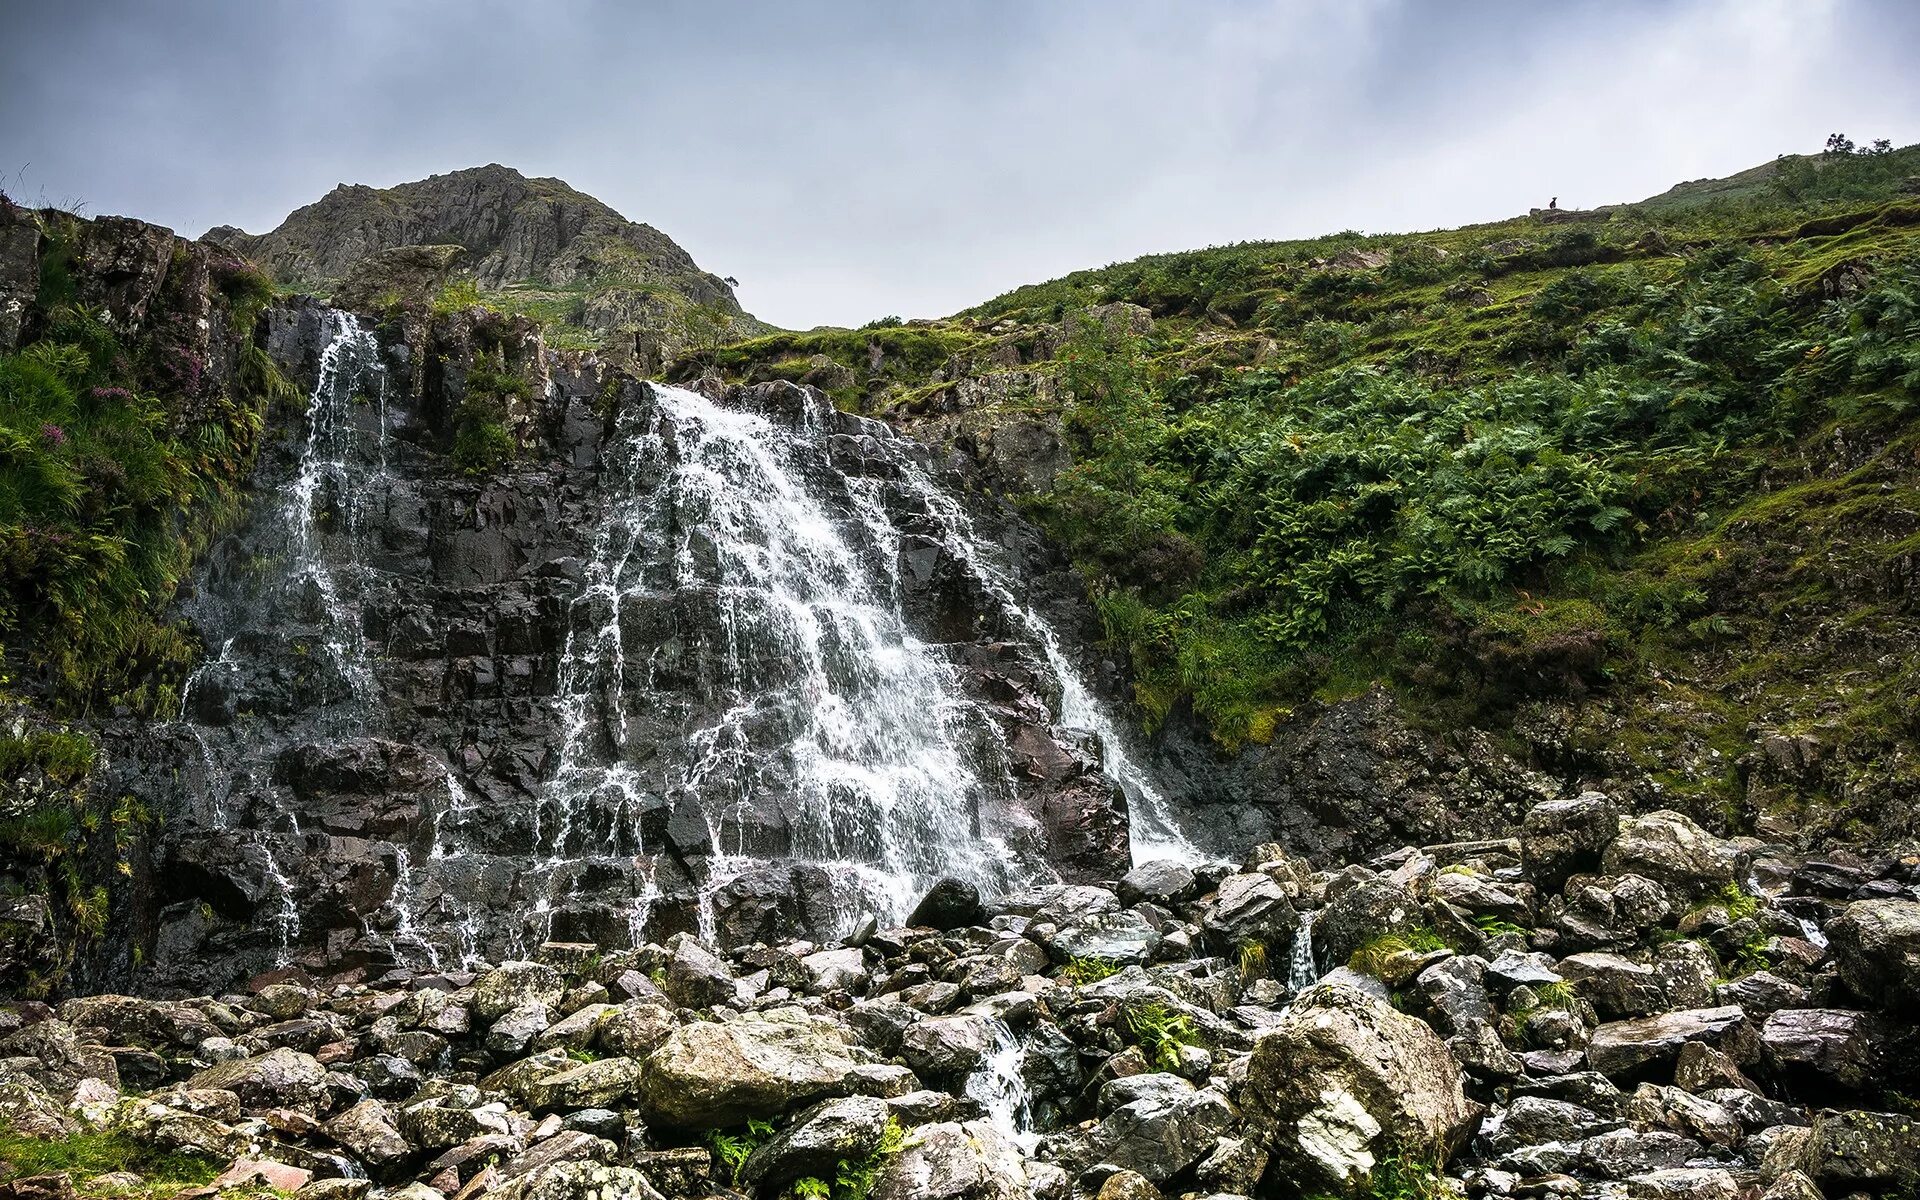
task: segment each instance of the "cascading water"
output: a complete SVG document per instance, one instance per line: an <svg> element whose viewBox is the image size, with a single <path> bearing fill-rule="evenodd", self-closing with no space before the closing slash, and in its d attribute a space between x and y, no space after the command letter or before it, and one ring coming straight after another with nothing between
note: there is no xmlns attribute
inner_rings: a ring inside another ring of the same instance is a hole
<svg viewBox="0 0 1920 1200"><path fill-rule="evenodd" d="M1132 759L1125 737L1061 650L1058 635L1039 613L1019 600L1015 589L980 543L966 510L913 463L908 463L906 476L931 509L940 515L940 526L950 551L968 567L1008 613L1025 628L1042 649L1061 690L1059 723L1092 732L1101 743L1103 768L1129 799L1131 849L1136 863L1165 858L1193 865L1205 857L1182 830L1165 796L1156 787L1149 773Z"/></svg>
<svg viewBox="0 0 1920 1200"><path fill-rule="evenodd" d="M1290 992L1296 995L1312 986L1319 979L1319 972L1315 964L1312 937L1314 912L1304 911L1300 913L1290 952L1287 985Z"/></svg>
<svg viewBox="0 0 1920 1200"><path fill-rule="evenodd" d="M789 426L758 413L726 409L689 390L658 386L652 404L623 411L606 466L613 490L597 534L587 581L573 608L559 674L564 738L550 795L539 813L540 842L550 864L587 854L639 855L651 850L639 829L659 787L673 811L703 821L711 848L703 895L708 897L750 864L773 856L821 865L846 889L848 918L865 906L897 919L931 880L948 874L995 892L1013 881L1010 854L979 822L983 803L1006 772L994 758L986 717L961 697L947 661L911 631L894 598L896 527L831 465L817 412ZM634 737L632 713L666 703L688 708L682 763L665 774L645 768L660 752L652 737ZM637 630L696 644L670 664ZM678 692L665 696L658 673L671 672ZM778 817L761 809L769 795L780 796ZM703 932L711 932L711 907L703 905Z"/></svg>
<svg viewBox="0 0 1920 1200"><path fill-rule="evenodd" d="M1040 1138L1033 1132L1029 1090L1022 1072L1024 1050L1018 1039L1004 1022L996 1018L988 1018L992 1044L980 1064L964 1083L964 1094L980 1103L991 1124L1025 1151L1031 1153Z"/></svg>
<svg viewBox="0 0 1920 1200"><path fill-rule="evenodd" d="M219 655L194 670L181 691L181 718L199 750L201 817L212 829L225 830L244 814L233 811L239 781L252 782L244 765L256 747L257 729L236 727L238 698L247 692L246 672L261 669L263 654L243 651L238 642L283 639L302 660L317 646L330 680L315 685L328 695L321 709L331 732L359 732L377 709L378 695L359 619L358 594L366 568L358 551L366 494L385 468L386 379L377 341L351 314L334 313L305 416L305 435L298 452L296 475L266 525L275 531L273 554L242 566L246 589L264 594L244 602L227 598L225 623L250 626L223 639ZM302 834L297 813L283 809L248 831L274 896L266 925L273 930L281 960L302 926L291 882L281 863L275 841L296 842ZM363 402L372 404L371 454L355 410ZM379 465L371 477L362 465L370 459Z"/></svg>
<svg viewBox="0 0 1920 1200"><path fill-rule="evenodd" d="M506 650L496 613L460 590L455 542L537 500L516 476L448 489L442 460L419 449L432 417L401 404L391 447L382 348L351 316L329 313L317 380L285 462L281 496L224 545L192 607L204 635L222 649L190 678L183 699L184 763L199 762L194 811L219 846L205 868L254 889L231 856L251 857L260 892L249 921L287 948L351 920L367 959L433 967L525 956L543 939L641 943L686 928L716 941L841 934L866 915L897 922L935 879L958 876L991 895L1052 874L1062 836L1086 873L1125 869L1117 791L1126 797L1137 857L1194 857L1159 796L992 542L887 426L835 412L817 391L763 388L722 404L678 387L636 386L572 444L572 467L539 466L528 478L564 477L567 489L536 531L550 557L505 565L525 614L517 648ZM511 666L521 654L515 697L478 705L452 672ZM546 374L546 412L579 413L596 378ZM437 640L463 620L466 651Z"/></svg>

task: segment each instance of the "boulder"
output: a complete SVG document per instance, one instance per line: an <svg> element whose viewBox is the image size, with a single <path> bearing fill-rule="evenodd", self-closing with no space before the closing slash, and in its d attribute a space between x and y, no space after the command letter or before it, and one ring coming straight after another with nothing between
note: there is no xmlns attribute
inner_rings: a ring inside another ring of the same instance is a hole
<svg viewBox="0 0 1920 1200"><path fill-rule="evenodd" d="M856 947L817 952L802 959L801 964L807 973L813 990L818 993L843 992L858 995L866 990L869 978L862 951Z"/></svg>
<svg viewBox="0 0 1920 1200"><path fill-rule="evenodd" d="M551 1026L551 1014L548 1005L538 1000L529 1000L500 1015L489 1029L485 1038L485 1046L496 1055L510 1057L524 1053L538 1036Z"/></svg>
<svg viewBox="0 0 1920 1200"><path fill-rule="evenodd" d="M1854 1091L1879 1090L1889 1086L1888 1068L1893 1046L1892 1032L1884 1020L1873 1014L1841 1009L1783 1009L1768 1015L1758 1034L1765 1064L1775 1073L1803 1083L1823 1083Z"/></svg>
<svg viewBox="0 0 1920 1200"><path fill-rule="evenodd" d="M1546 1142L1575 1142L1619 1125L1620 1121L1603 1117L1589 1109L1568 1101L1535 1096L1519 1096L1504 1108L1490 1115L1479 1130L1477 1144L1489 1159L1500 1160L1516 1150Z"/></svg>
<svg viewBox="0 0 1920 1200"><path fill-rule="evenodd" d="M667 967L663 990L675 1003L688 1008L699 1009L736 1002L739 994L738 985L726 963L695 938L681 933L669 942L673 955Z"/></svg>
<svg viewBox="0 0 1920 1200"><path fill-rule="evenodd" d="M1298 916L1285 890L1266 873L1251 872L1227 876L1219 885L1212 904L1206 912L1202 925L1221 952L1230 953L1250 943L1263 947L1270 963L1285 962L1298 926Z"/></svg>
<svg viewBox="0 0 1920 1200"><path fill-rule="evenodd" d="M1848 987L1863 998L1886 1007L1909 1007L1920 1003L1920 902L1895 899L1872 899L1853 902L1826 930L1836 971Z"/></svg>
<svg viewBox="0 0 1920 1200"><path fill-rule="evenodd" d="M1145 900L1166 906L1191 896L1196 886L1196 876L1190 867L1176 860L1156 859L1134 866L1119 882L1117 891L1122 903L1130 906Z"/></svg>
<svg viewBox="0 0 1920 1200"><path fill-rule="evenodd" d="M1836 1197L1858 1192L1881 1192L1909 1185L1916 1161L1920 1161L1920 1124L1906 1116L1865 1111L1822 1111L1808 1127L1782 1130L1766 1151L1765 1173L1777 1177L1793 1170L1805 1174L1826 1195Z"/></svg>
<svg viewBox="0 0 1920 1200"><path fill-rule="evenodd" d="M1315 916L1312 927L1312 942L1317 968L1323 973L1348 964L1354 952L1383 934L1404 932L1420 925L1422 918L1418 903L1406 887L1384 880L1369 880L1354 885L1339 893Z"/></svg>
<svg viewBox="0 0 1920 1200"><path fill-rule="evenodd" d="M564 993L563 978L553 967L534 962L514 961L505 963L480 975L473 983L473 995L469 1006L474 1016L490 1023L511 1011L536 1003L548 1009L558 1006Z"/></svg>
<svg viewBox="0 0 1920 1200"><path fill-rule="evenodd" d="M1685 1010L1599 1025L1593 1032L1587 1047L1588 1060L1595 1070L1611 1077L1636 1076L1673 1063L1685 1043L1704 1042L1728 1053L1737 1061L1749 1061L1752 1056L1753 1034L1743 1010L1733 1006Z"/></svg>
<svg viewBox="0 0 1920 1200"><path fill-rule="evenodd" d="M231 1092L248 1108L286 1108L309 1113L324 1109L328 1096L328 1070L311 1055L284 1047L254 1057L216 1064L191 1076L185 1085L192 1089L219 1089Z"/></svg>
<svg viewBox="0 0 1920 1200"><path fill-rule="evenodd" d="M1523 819L1519 837L1523 862L1533 882L1544 887L1556 887L1572 873L1597 869L1603 851L1618 833L1619 816L1616 806L1604 793L1587 791L1574 798L1548 801L1529 810Z"/></svg>
<svg viewBox="0 0 1920 1200"><path fill-rule="evenodd" d="M1133 1076L1107 1084L1101 1095L1101 1107L1111 1111L1088 1136L1088 1145L1099 1161L1136 1172L1155 1183L1162 1183L1197 1162L1232 1123L1235 1112L1224 1094L1211 1088L1199 1089L1175 1075L1159 1073Z"/></svg>
<svg viewBox="0 0 1920 1200"><path fill-rule="evenodd" d="M25 1136L52 1139L61 1137L70 1131L71 1123L65 1114L62 1105L36 1078L12 1064L0 1061L0 1126Z"/></svg>
<svg viewBox="0 0 1920 1200"><path fill-rule="evenodd" d="M69 1098L78 1084L87 1079L99 1079L117 1090L121 1082L115 1057L107 1048L82 1041L75 1028L59 1018L35 1021L0 1038L0 1057L35 1061L32 1070L60 1098Z"/></svg>
<svg viewBox="0 0 1920 1200"><path fill-rule="evenodd" d="M1653 967L1607 952L1582 952L1562 958L1555 967L1557 974L1574 986L1576 992L1589 1001L1600 1016L1609 1019L1630 1018L1652 1015L1665 1009L1665 995L1659 976Z"/></svg>
<svg viewBox="0 0 1920 1200"><path fill-rule="evenodd" d="M1735 1200L1743 1192L1731 1171L1716 1167L1677 1167L1657 1170L1628 1176L1625 1181L1628 1196L1635 1200Z"/></svg>
<svg viewBox="0 0 1920 1200"><path fill-rule="evenodd" d="M534 1111L561 1111L612 1106L632 1095L638 1088L643 1069L641 1061L623 1057L610 1057L572 1065L529 1082L523 1089L523 1094Z"/></svg>
<svg viewBox="0 0 1920 1200"><path fill-rule="evenodd" d="M486 1191L487 1200L663 1200L643 1171L630 1167L610 1166L588 1160L547 1164L511 1180L505 1186Z"/></svg>
<svg viewBox="0 0 1920 1200"><path fill-rule="evenodd" d="M1132 1170L1122 1169L1112 1173L1101 1184L1094 1200L1160 1200L1163 1194L1147 1176ZM1102 1163L1102 1169L1111 1164Z"/></svg>
<svg viewBox="0 0 1920 1200"><path fill-rule="evenodd" d="M559 1164L600 1164L608 1162L618 1154L618 1148L614 1143L580 1130L562 1129L549 1136L535 1140L523 1150L509 1158L499 1166L499 1177L509 1180L537 1175ZM599 1193L587 1193L581 1200L598 1200Z"/></svg>
<svg viewBox="0 0 1920 1200"><path fill-rule="evenodd" d="M1047 948L1058 961L1066 962L1081 958L1123 965L1148 963L1159 948L1162 936L1138 913L1131 909L1088 916L1083 920L1056 930L1046 941Z"/></svg>
<svg viewBox="0 0 1920 1200"><path fill-rule="evenodd" d="M698 1021L679 1027L646 1059L636 1100L648 1123L685 1129L727 1128L778 1115L806 1103L847 1090L856 1068L842 1025L794 1007L778 1007L718 1021Z"/></svg>
<svg viewBox="0 0 1920 1200"><path fill-rule="evenodd" d="M677 1026L673 1012L664 1005L644 1000L634 1000L623 1004L601 1016L594 1026L594 1045L609 1054L643 1059L664 1043Z"/></svg>
<svg viewBox="0 0 1920 1200"><path fill-rule="evenodd" d="M204 1014L186 1003L107 994L74 998L60 1004L60 1017L88 1039L113 1046L136 1046L165 1051L190 1050L221 1032ZM298 1014L289 1012L272 1012L277 1019L285 1019Z"/></svg>
<svg viewBox="0 0 1920 1200"><path fill-rule="evenodd" d="M988 1018L973 1014L961 1014L953 1016L925 1018L904 1030L900 1050L901 1056L916 1073L930 1080L937 1079L956 1081L974 1070L992 1049L995 1041L995 1032Z"/></svg>
<svg viewBox="0 0 1920 1200"><path fill-rule="evenodd" d="M978 890L973 884L954 878L942 878L933 885L907 918L907 925L949 930L982 924L984 917Z"/></svg>
<svg viewBox="0 0 1920 1200"><path fill-rule="evenodd" d="M326 1135L350 1151L366 1165L378 1171L407 1158L414 1151L399 1129L392 1110L380 1100L371 1099L360 1102L331 1119L325 1127Z"/></svg>
<svg viewBox="0 0 1920 1200"><path fill-rule="evenodd" d="M1666 809L1621 821L1618 834L1603 852L1602 869L1609 875L1638 874L1687 894L1702 895L1734 882L1741 857L1732 844L1713 836L1684 814Z"/></svg>
<svg viewBox="0 0 1920 1200"><path fill-rule="evenodd" d="M1273 1160L1268 1173L1295 1182L1305 1190L1328 1189L1351 1195L1367 1187L1376 1166L1391 1153L1446 1159L1472 1131L1480 1111L1464 1097L1462 1072L1440 1039L1424 1024L1361 990L1325 982L1308 990L1281 1014L1279 1021L1255 1043L1240 1094L1242 1108L1256 1117Z"/></svg>
<svg viewBox="0 0 1920 1200"><path fill-rule="evenodd" d="M905 1146L886 1162L870 1195L873 1200L1029 1200L1031 1193L1022 1154L1018 1146L987 1122L975 1120L963 1123L945 1122L922 1126L910 1133Z"/></svg>
<svg viewBox="0 0 1920 1200"><path fill-rule="evenodd" d="M890 1114L889 1102L876 1097L854 1096L824 1102L798 1115L791 1124L753 1151L740 1170L740 1183L751 1190L776 1189L798 1178L809 1177L831 1178L838 1163L863 1159L879 1151L885 1138Z"/></svg>
<svg viewBox="0 0 1920 1200"><path fill-rule="evenodd" d="M1663 1128L1722 1149L1736 1147L1743 1135L1740 1123L1725 1107L1676 1087L1643 1082L1628 1101L1628 1114L1638 1128Z"/></svg>

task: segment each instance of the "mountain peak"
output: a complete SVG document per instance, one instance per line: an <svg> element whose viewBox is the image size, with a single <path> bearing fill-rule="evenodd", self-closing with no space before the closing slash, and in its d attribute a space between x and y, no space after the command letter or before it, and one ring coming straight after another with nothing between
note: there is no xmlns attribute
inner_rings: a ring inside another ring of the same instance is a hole
<svg viewBox="0 0 1920 1200"><path fill-rule="evenodd" d="M383 188L343 182L313 203L300 207L272 232L254 236L228 226L209 231L208 237L256 260L286 285L324 288L337 285L368 257L406 245L458 245L467 252L458 273L490 292L560 292L583 298L604 298L610 291L666 299L669 308L699 306L733 317L743 332L762 327L742 311L729 283L701 269L681 246L655 227L630 220L605 203L556 178L530 177L497 161ZM640 313L634 303L584 304L587 326L602 332L659 322L660 312Z"/></svg>

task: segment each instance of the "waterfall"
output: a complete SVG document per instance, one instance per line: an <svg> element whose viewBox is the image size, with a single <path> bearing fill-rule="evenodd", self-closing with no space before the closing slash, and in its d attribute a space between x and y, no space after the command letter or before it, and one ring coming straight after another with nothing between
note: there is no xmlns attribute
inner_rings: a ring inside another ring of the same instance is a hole
<svg viewBox="0 0 1920 1200"><path fill-rule="evenodd" d="M613 411L593 475L567 484L564 571L515 580L541 608L543 648L513 651L533 665L508 721L552 721L551 758L512 776L445 757L457 737L488 761L487 724L500 714L421 687L410 657L389 655L395 628L433 625L410 591L443 587L434 560L407 539L439 536L450 498L420 476L440 466L411 440L388 442L387 381L378 341L351 316L329 313L326 344L279 492L229 544L193 604L201 629L221 650L189 676L181 702L199 826L265 857L260 917L285 959L302 930L306 891L365 839L392 886L379 911L356 908L365 944L398 961L432 967L524 955L544 939L640 942L682 928L722 942L739 930L834 936L869 915L898 922L936 879L956 876L990 896L1054 875L1041 850L1052 832L1044 806L1100 785L1066 739L1059 776L1034 773L1035 750L1014 743L1051 724L1089 734L1109 781L1127 798L1135 857L1195 857L1162 796L1073 666L1004 554L921 464L924 451L880 423L836 412L819 393L792 386L721 404L686 389L646 384ZM505 509L525 505L538 467L487 486ZM394 791L369 793L352 764L372 758ZM303 835L292 795L312 795L323 810ZM548 380L546 403L565 410L578 383ZM313 784L291 773L322 764Z"/></svg>
<svg viewBox="0 0 1920 1200"><path fill-rule="evenodd" d="M341 574L359 575L366 569L360 553L360 535L366 498L386 473L385 440L387 382L376 338L350 313L333 313L336 332L320 357L318 382L310 396L306 416L306 437L285 506L286 524L291 534L289 579L305 605L347 687L346 703L338 706L343 717L363 720L369 708L378 708L380 694L367 653L358 607L343 595ZM362 435L352 409L359 401L375 404L375 435L370 455L358 443ZM322 537L332 538L344 551L344 562L337 568ZM363 464L370 457L377 464L370 477Z"/></svg>
<svg viewBox="0 0 1920 1200"><path fill-rule="evenodd" d="M1297 995L1317 982L1319 974L1315 964L1312 937L1314 913L1302 910L1299 915L1294 938L1291 945L1287 981L1288 990L1293 994Z"/></svg>
<svg viewBox="0 0 1920 1200"><path fill-rule="evenodd" d="M1146 770L1134 761L1125 736L1061 650L1057 633L1039 612L1019 600L1017 590L982 545L964 508L915 464L908 464L907 477L932 510L939 514L947 548L969 568L1007 613L1037 641L1061 687L1060 724L1092 732L1101 744L1103 770L1119 786L1129 802L1131 852L1136 863L1167 858L1192 865L1206 857L1184 833L1167 800Z"/></svg>
<svg viewBox="0 0 1920 1200"><path fill-rule="evenodd" d="M559 672L563 741L539 836L549 862L602 851L629 856L650 851L638 827L652 800L640 761L658 756L652 737L635 737L636 713L692 706L679 766L656 781L676 813L698 814L712 848L704 897L764 857L820 864L866 906L897 919L933 879L950 874L997 892L1014 880L1006 846L979 827L978 813L1003 771L979 753L984 717L962 698L949 662L912 632L896 602L892 563L899 534L883 510L829 464L818 412L789 425L759 413L728 409L684 388L653 386L653 403L627 406L608 452L609 500L595 536L588 578L573 606ZM638 627L658 630L675 654L633 636ZM779 831L763 802L780 796ZM670 696L655 676L669 671L679 691ZM703 930L711 935L711 905L703 905Z"/></svg>
<svg viewBox="0 0 1920 1200"><path fill-rule="evenodd" d="M225 596L224 622L248 624L251 640L277 639L304 660L310 643L318 645L332 674L320 712L327 729L337 734L363 731L379 706L379 694L361 626L359 597L367 570L361 550L365 505L372 485L385 475L386 378L376 338L349 313L328 314L329 339L320 356L317 383L309 396L294 475L265 522L275 554L244 564L243 580L234 582L248 597ZM257 753L277 747L251 722L237 723L230 699L244 692L247 674L269 668L258 646L243 651L239 636L226 636L217 655L196 668L182 685L179 719L197 746L200 796L193 808L211 829L227 831L249 814L235 811L236 789ZM298 814L284 811L269 815L287 831L277 834L265 822L245 832L262 857L264 878L272 894L273 913L262 923L272 930L280 963L302 928L292 882L275 847L276 838L300 838ZM370 447L354 409L371 404L374 429ZM223 710L210 723L200 707L205 702Z"/></svg>

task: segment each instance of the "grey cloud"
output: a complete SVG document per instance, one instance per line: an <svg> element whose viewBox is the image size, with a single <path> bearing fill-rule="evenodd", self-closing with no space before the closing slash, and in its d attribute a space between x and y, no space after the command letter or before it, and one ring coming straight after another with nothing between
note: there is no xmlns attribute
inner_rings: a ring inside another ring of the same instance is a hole
<svg viewBox="0 0 1920 1200"><path fill-rule="evenodd" d="M119 3L10 3L0 59L0 172L25 200L85 199L93 212L128 212L194 233L219 222L263 230L341 181L386 184L491 160L562 178L678 238L708 268L743 279L742 301L765 318L792 326L947 313L1021 283L1142 253L1341 229L1412 230L1501 217L1558 194L1566 204L1625 200L1817 144L1832 129L1909 141L1920 135L1920 10L1904 2L1756 0L1440 4L1411 0L1177 3L1113 0L960 3L478 3L383 1Z"/></svg>

